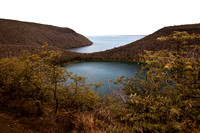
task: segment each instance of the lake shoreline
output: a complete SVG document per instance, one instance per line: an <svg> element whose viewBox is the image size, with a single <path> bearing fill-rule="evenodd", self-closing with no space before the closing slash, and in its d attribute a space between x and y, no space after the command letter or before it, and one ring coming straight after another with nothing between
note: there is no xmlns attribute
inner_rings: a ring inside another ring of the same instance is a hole
<svg viewBox="0 0 200 133"><path fill-rule="evenodd" d="M65 65L76 63L89 62L113 62L126 63L136 63L142 65L140 64L144 64L145 63L134 61L107 61L95 60L97 61L93 60L95 61L85 60L76 60L78 61L74 61L61 64L61 67Z"/></svg>

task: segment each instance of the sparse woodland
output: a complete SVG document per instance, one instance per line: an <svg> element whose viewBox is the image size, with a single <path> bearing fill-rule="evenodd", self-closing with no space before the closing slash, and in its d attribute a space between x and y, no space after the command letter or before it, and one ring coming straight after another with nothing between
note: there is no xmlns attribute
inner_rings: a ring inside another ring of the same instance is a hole
<svg viewBox="0 0 200 133"><path fill-rule="evenodd" d="M200 46L195 44L191 44L192 41L199 42L200 35L196 33L190 33L183 31L176 31L169 35L157 37L156 41L160 44L168 42L172 42L172 49L165 49L151 51L147 50L137 56L137 60L144 63L142 70L135 74L129 78L123 76L116 79L116 81L110 81L110 83L115 85L116 95L100 97L94 90L102 84L85 84L85 78L77 75L73 76L63 68L59 66L59 62L54 62L60 58L64 60L62 51L49 49L47 44L40 49L35 49L31 52L25 51L17 57L2 58L0 61L0 100L1 112L7 113L19 120L18 122L24 125L33 132L86 132L90 133L95 132L147 132L200 132L200 76L200 58L198 53L200 52ZM85 56L72 57L73 60L91 60L97 57L80 54Z"/></svg>

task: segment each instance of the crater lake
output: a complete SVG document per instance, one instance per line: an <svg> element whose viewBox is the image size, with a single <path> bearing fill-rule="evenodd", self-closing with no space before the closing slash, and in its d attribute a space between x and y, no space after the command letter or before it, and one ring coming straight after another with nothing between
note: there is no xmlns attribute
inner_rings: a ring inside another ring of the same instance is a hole
<svg viewBox="0 0 200 133"><path fill-rule="evenodd" d="M118 78L124 74L126 78L127 77L131 77L135 72L140 70L142 66L135 62L76 62L78 63L73 63L67 64L63 66L68 72L73 72L73 76L74 75L84 76L86 79L86 83L101 83L105 84L96 91L100 94L106 94L113 93L110 91L116 87L108 82L110 80L115 81L117 77ZM89 46L70 49L68 49L75 52L86 53L90 53L102 51L110 49L117 47L122 46L140 39L144 37L144 35L130 35L126 36L88 36L88 37L93 43L93 45Z"/></svg>

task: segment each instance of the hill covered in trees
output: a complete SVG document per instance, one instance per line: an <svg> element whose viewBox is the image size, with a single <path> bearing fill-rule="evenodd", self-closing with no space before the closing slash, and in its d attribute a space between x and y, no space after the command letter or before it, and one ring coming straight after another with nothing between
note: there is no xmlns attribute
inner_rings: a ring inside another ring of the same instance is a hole
<svg viewBox="0 0 200 133"><path fill-rule="evenodd" d="M167 49L170 50L175 50L174 43L176 42L172 41L167 41L163 42L161 41L157 41L157 38L161 36L167 36L171 34L173 34L174 31L185 31L189 33L189 34L196 33L200 33L200 24L192 24L190 25L185 25L175 26L165 27L139 40L123 46L109 50L101 52L94 53L90 54L90 58L96 60L109 60L114 61L112 60L119 61L130 61L137 60L139 54L143 54L144 52L144 50L155 51ZM188 45L194 44L196 45L200 45L200 40L196 39L195 39L188 41ZM199 57L199 52L197 52L196 53Z"/></svg>
<svg viewBox="0 0 200 133"><path fill-rule="evenodd" d="M115 48L108 50L100 52L90 53L85 54L68 51L63 51L62 57L61 57L59 61L63 63L73 61L139 61L139 55L146 53L144 52L145 50L150 51L155 51L166 50L175 51L177 50L176 45L175 47L176 42L172 40L162 41L158 41L157 38L162 36L166 36L170 35L174 33L174 31L178 31L180 32L185 31L190 34L199 34L200 32L200 24L192 24L188 25L183 25L175 26L165 27L141 39L121 47ZM200 45L200 40L198 39L190 39L185 45L189 46L192 45ZM200 51L198 50L194 50L196 51L191 51L187 53L190 54L193 52L194 56L198 58L200 55Z"/></svg>
<svg viewBox="0 0 200 133"><path fill-rule="evenodd" d="M167 36L171 34L175 31L185 31L190 34L195 33L200 33L200 24L196 24L184 25L165 27L139 40L123 46L105 51L88 54L79 53L73 52L66 50L68 48L92 45L92 42L83 36L68 28L61 28L53 26L40 24L23 22L11 20L0 19L0 58L6 57L17 56L22 55L21 50L27 50L31 52L40 47L37 47L43 45L43 42L47 42L51 50L57 50L62 51L62 55L60 59L56 61L61 63L65 63L73 61L133 61L138 61L139 54L143 54L144 50L157 51L166 49L171 50L175 50L174 42L169 40L164 42L158 41L157 42L157 38L161 36ZM187 45L195 44L196 45L200 45L200 40L197 39L189 40ZM199 51L195 51L196 56L199 56Z"/></svg>
<svg viewBox="0 0 200 133"><path fill-rule="evenodd" d="M92 42L88 39L82 35L77 33L73 30L69 28L62 28L49 25L44 25L35 23L23 22L19 21L11 20L0 19L0 58L7 57L19 56L22 55L22 50L27 50L32 53L34 50L40 48L41 45L45 45L42 43L47 42L48 44L50 49L54 50L58 50L63 52L62 58L58 61L67 61L65 62L71 61L75 59L76 61L76 57L82 57L81 54L73 52L67 51L66 53L65 49L69 48L85 46L92 45Z"/></svg>

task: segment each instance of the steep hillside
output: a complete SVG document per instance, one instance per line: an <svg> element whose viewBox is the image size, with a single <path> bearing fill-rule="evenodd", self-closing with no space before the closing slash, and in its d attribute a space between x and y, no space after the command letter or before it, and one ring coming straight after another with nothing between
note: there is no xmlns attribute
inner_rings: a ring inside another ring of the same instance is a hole
<svg viewBox="0 0 200 133"><path fill-rule="evenodd" d="M142 54L144 50L148 50L155 51L159 50L168 49L172 50L174 49L173 46L174 42L167 41L163 42L160 42L156 40L158 37L163 36L168 36L168 35L173 33L173 31L186 31L191 34L192 33L200 33L200 24L193 24L189 25L185 25L175 26L165 27L159 30L154 33L147 36L137 41L124 46L101 52L94 53L90 54L90 59L99 60L109 60L122 61L126 61L137 60L139 54ZM198 40L197 39L189 42L189 44L195 44L200 45L200 40ZM198 57L200 53L198 51L197 55Z"/></svg>
<svg viewBox="0 0 200 133"><path fill-rule="evenodd" d="M47 25L38 24L34 23L23 22L11 20L0 19L0 45L16 45L35 46L42 45L44 41L45 42L46 42L51 46L53 46L64 49L69 48L85 46L92 45L92 42L85 37L68 28L63 28Z"/></svg>

